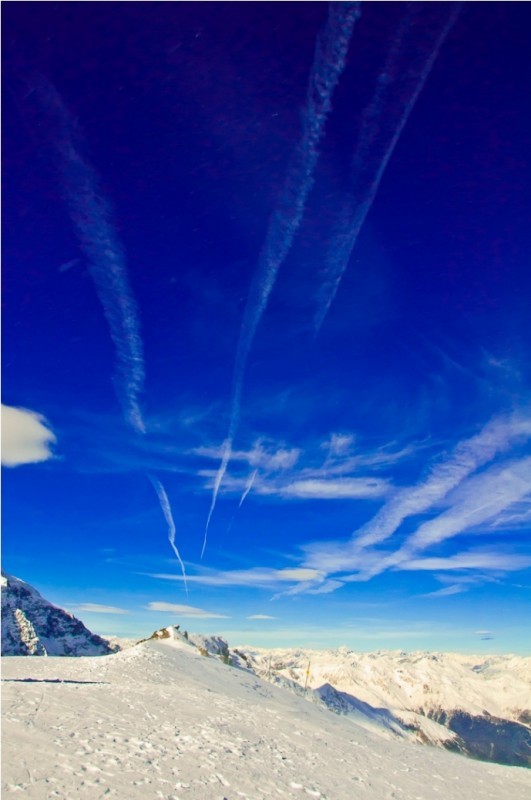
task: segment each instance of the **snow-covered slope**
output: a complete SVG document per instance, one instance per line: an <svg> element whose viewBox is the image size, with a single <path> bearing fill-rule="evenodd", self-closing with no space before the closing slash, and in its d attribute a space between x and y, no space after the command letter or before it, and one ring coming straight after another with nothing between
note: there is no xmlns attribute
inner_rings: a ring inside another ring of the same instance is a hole
<svg viewBox="0 0 531 800"><path fill-rule="evenodd" d="M53 605L44 599L35 588L19 579L2 572L1 582L2 646L2 655L72 655L72 656L108 654L114 650L107 641L89 631L83 624L71 614Z"/></svg>
<svg viewBox="0 0 531 800"><path fill-rule="evenodd" d="M166 638L155 638L110 656L99 658L3 659L3 797L82 799L146 800L263 800L267 798L345 800L357 797L369 800L508 800L527 800L531 792L531 771L474 761L445 751L398 741L384 741L350 721L256 677L252 672L223 664L219 657L204 657L191 642L169 630Z"/></svg>
<svg viewBox="0 0 531 800"><path fill-rule="evenodd" d="M376 653L359 653L342 648L322 651L288 650L263 650L243 648L249 664L256 673L268 679L289 679L316 691L331 708L339 713L354 715L359 723L359 714L399 735L410 734L427 743L438 744L476 757L508 764L531 766L531 658L511 656L470 656L448 653L412 653L380 651ZM386 718L394 723L385 725Z"/></svg>

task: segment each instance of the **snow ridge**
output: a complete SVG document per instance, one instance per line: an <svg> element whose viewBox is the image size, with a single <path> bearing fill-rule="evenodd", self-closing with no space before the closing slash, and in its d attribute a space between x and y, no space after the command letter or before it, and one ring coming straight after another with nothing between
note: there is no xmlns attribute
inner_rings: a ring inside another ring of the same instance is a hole
<svg viewBox="0 0 531 800"><path fill-rule="evenodd" d="M112 800L272 800L279 797L288 800L353 800L463 800L527 800L531 789L531 771L461 758L442 750L391 739L386 742L345 715L334 713L261 679L249 669L238 669L224 663L222 654L203 655L201 650L176 629L165 629L147 641L103 658L6 658L3 667L3 796L42 800L45 796L59 800L108 798ZM202 643L215 649L216 643L205 636ZM231 651L243 665L246 660Z"/></svg>

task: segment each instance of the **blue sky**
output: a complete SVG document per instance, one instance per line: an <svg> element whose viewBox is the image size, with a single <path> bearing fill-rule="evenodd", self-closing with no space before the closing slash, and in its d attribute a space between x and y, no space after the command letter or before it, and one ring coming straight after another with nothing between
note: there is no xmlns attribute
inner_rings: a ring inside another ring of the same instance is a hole
<svg viewBox="0 0 531 800"><path fill-rule="evenodd" d="M232 644L529 652L531 571L531 343L530 308L528 44L531 14L526 4L219 3L163 4L44 3L4 3L3 477L3 568L35 585L49 599L68 608L99 633L142 636L167 623L227 635Z"/></svg>

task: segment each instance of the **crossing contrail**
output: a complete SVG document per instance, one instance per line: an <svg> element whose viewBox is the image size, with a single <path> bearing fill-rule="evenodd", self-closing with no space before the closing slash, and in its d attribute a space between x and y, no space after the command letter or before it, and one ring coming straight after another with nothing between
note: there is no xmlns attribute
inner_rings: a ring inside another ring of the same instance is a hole
<svg viewBox="0 0 531 800"><path fill-rule="evenodd" d="M411 3L400 25L382 71L379 76L376 90L371 101L362 114L359 133L351 167L351 187L341 207L335 231L327 250L326 267L327 278L320 292L320 306L315 318L315 327L318 332L334 299L362 227L374 201L384 174L391 157L442 46L460 11L460 3L452 3L448 17L438 29L435 40L427 52L421 55L418 62L407 69L401 67L401 61L410 57L410 52L415 50L408 45L407 36L411 29L417 6ZM384 123L384 114L397 120L392 124ZM406 85L406 91L401 84L402 80Z"/></svg>
<svg viewBox="0 0 531 800"><path fill-rule="evenodd" d="M260 321L265 310L279 270L287 256L301 222L310 190L328 115L332 106L332 97L345 65L350 40L354 26L361 13L361 2L330 2L327 20L317 39L302 116L302 135L293 153L277 203L269 221L268 227L249 292L238 343L233 376L229 430L222 447L222 458L214 482L211 503L205 528L202 557L206 547L208 532L221 484L231 457L233 442L239 423L244 376L249 353Z"/></svg>

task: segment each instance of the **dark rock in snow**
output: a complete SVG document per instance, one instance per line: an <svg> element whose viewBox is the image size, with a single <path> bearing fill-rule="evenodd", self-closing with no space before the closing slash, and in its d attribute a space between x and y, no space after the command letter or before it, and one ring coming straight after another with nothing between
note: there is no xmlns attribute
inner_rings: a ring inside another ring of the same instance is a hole
<svg viewBox="0 0 531 800"><path fill-rule="evenodd" d="M433 709L427 712L427 716L457 734L459 741L455 748L471 757L511 766L531 767L531 730L525 725L510 720L498 718L488 714L480 715L472 715L460 710L447 711L440 709Z"/></svg>

